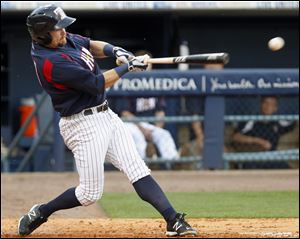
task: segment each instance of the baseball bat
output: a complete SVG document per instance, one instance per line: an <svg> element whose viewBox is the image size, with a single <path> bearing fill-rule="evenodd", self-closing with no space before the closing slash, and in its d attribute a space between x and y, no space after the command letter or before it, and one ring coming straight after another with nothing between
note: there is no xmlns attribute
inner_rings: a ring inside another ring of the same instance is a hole
<svg viewBox="0 0 300 239"><path fill-rule="evenodd" d="M206 54L201 54L182 56L173 57L155 58L149 58L147 62L153 64L177 64L181 63L194 64L227 64L229 61L229 54L227 53L208 53Z"/></svg>
<svg viewBox="0 0 300 239"><path fill-rule="evenodd" d="M229 62L230 58L228 53L208 53L204 54L199 54L183 56L172 57L156 58L149 58L146 63L157 64L177 64L181 63L194 64L221 64L225 65ZM118 65L122 64L118 60L116 61L117 65Z"/></svg>

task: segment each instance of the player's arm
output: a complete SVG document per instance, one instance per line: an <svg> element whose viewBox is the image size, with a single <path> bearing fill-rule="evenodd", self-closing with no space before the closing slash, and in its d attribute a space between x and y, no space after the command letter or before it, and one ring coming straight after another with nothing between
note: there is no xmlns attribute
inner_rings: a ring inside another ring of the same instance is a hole
<svg viewBox="0 0 300 239"><path fill-rule="evenodd" d="M144 63L145 59L149 57L150 56L147 55L143 56L139 56L134 58L127 63L121 65L105 72L103 74L105 82L105 88L108 88L112 86L116 81L120 79L120 77L129 71L131 71L133 72L146 70L146 69L148 65Z"/></svg>
<svg viewBox="0 0 300 239"><path fill-rule="evenodd" d="M270 142L267 140L263 138L255 136L252 136L251 133L250 133L254 126L252 121L248 121L250 122L244 123L244 122L239 124L232 137L233 142L239 143L242 144L258 145L267 150L271 149L272 146Z"/></svg>
<svg viewBox="0 0 300 239"><path fill-rule="evenodd" d="M104 54L104 46L108 44L107 42L101 41L97 41L91 40L90 43L90 51L92 55L96 58L101 58L108 57L108 56Z"/></svg>
<svg viewBox="0 0 300 239"><path fill-rule="evenodd" d="M106 42L102 41L97 41L91 40L90 43L90 51L92 55L96 58L113 57L114 57L120 62L124 64L124 63L128 63L130 60L134 58L134 55L130 52L120 47L114 46Z"/></svg>
<svg viewBox="0 0 300 239"><path fill-rule="evenodd" d="M165 112L162 110L158 111L156 111L155 114L156 117L160 118L164 118L165 116ZM155 124L157 127L164 128L165 123L162 119L162 121L157 121Z"/></svg>
<svg viewBox="0 0 300 239"><path fill-rule="evenodd" d="M198 145L202 147L203 145L204 138L204 134L202 129L202 125L200 121L196 121L191 123L192 128L196 137L196 138Z"/></svg>
<svg viewBox="0 0 300 239"><path fill-rule="evenodd" d="M88 69L84 68L72 60L68 57L60 57L54 62L56 62L55 66L50 60L47 59L49 67L48 66L47 76L44 78L50 77L49 81L53 81L55 83L61 84L67 87L76 89L87 92L93 95L103 94L104 89L112 86L123 75L129 71L141 71L147 69L147 64L143 63L144 61L144 56L140 56L135 58L127 63L119 66L100 74L96 75Z"/></svg>
<svg viewBox="0 0 300 239"><path fill-rule="evenodd" d="M121 76L127 72L128 72L127 64L125 65L121 65L121 67L117 67L113 69L107 71L103 73L105 84L104 89L108 88L114 85L115 82L119 80Z"/></svg>
<svg viewBox="0 0 300 239"><path fill-rule="evenodd" d="M249 144L255 144L259 145L265 149L266 150L270 150L272 146L272 145L269 141L262 138L251 136L245 135L238 132L233 135L233 141L238 143Z"/></svg>

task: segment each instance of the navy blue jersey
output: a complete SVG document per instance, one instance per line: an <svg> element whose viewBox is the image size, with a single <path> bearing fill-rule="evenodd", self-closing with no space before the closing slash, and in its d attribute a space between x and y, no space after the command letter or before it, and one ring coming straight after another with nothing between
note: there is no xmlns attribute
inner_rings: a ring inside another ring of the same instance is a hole
<svg viewBox="0 0 300 239"><path fill-rule="evenodd" d="M90 39L79 35L67 33L67 43L65 46L53 49L51 48L44 47L35 43L32 43L31 55L35 66L37 76L41 85L50 96L55 110L60 113L61 116L69 116L81 112L83 109L95 106L101 104L105 99L105 84L104 77L101 72L91 53L89 52L90 44Z"/></svg>
<svg viewBox="0 0 300 239"><path fill-rule="evenodd" d="M285 121L281 121L250 121L241 123L238 125L237 132L249 136L262 138L269 141L272 145L271 149L269 150L275 150L277 147L280 136L290 131L294 128L295 124L293 122Z"/></svg>

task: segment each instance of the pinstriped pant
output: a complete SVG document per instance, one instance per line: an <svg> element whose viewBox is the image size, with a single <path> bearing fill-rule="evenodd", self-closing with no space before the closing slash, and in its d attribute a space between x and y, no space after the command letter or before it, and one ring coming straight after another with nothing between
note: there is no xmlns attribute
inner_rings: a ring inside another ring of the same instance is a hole
<svg viewBox="0 0 300 239"><path fill-rule="evenodd" d="M131 183L133 183L142 178L150 174L150 170L139 155L131 135L119 117L110 108L107 111L96 113L96 107L92 107L93 115L84 116L83 112L67 117L62 117L59 123L60 131L66 145L73 152L76 163L77 170L79 174L79 185L76 187L75 194L80 203L85 206L89 205L101 198L103 192L104 178L104 161L108 159L116 168L125 173Z"/></svg>

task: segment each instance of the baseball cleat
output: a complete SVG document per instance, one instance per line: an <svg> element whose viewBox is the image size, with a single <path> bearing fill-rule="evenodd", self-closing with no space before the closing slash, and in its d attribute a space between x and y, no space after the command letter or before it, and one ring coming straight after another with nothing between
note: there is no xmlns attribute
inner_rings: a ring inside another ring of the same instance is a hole
<svg viewBox="0 0 300 239"><path fill-rule="evenodd" d="M168 223L167 226L166 236L176 236L193 235L197 235L198 231L194 229L185 221L184 216L187 214L181 213L177 213L174 221Z"/></svg>
<svg viewBox="0 0 300 239"><path fill-rule="evenodd" d="M37 204L33 206L26 215L22 216L19 220L18 227L18 231L19 235L24 236L28 235L31 233L42 224L47 221L47 218L44 218L41 214L39 208L42 205Z"/></svg>

